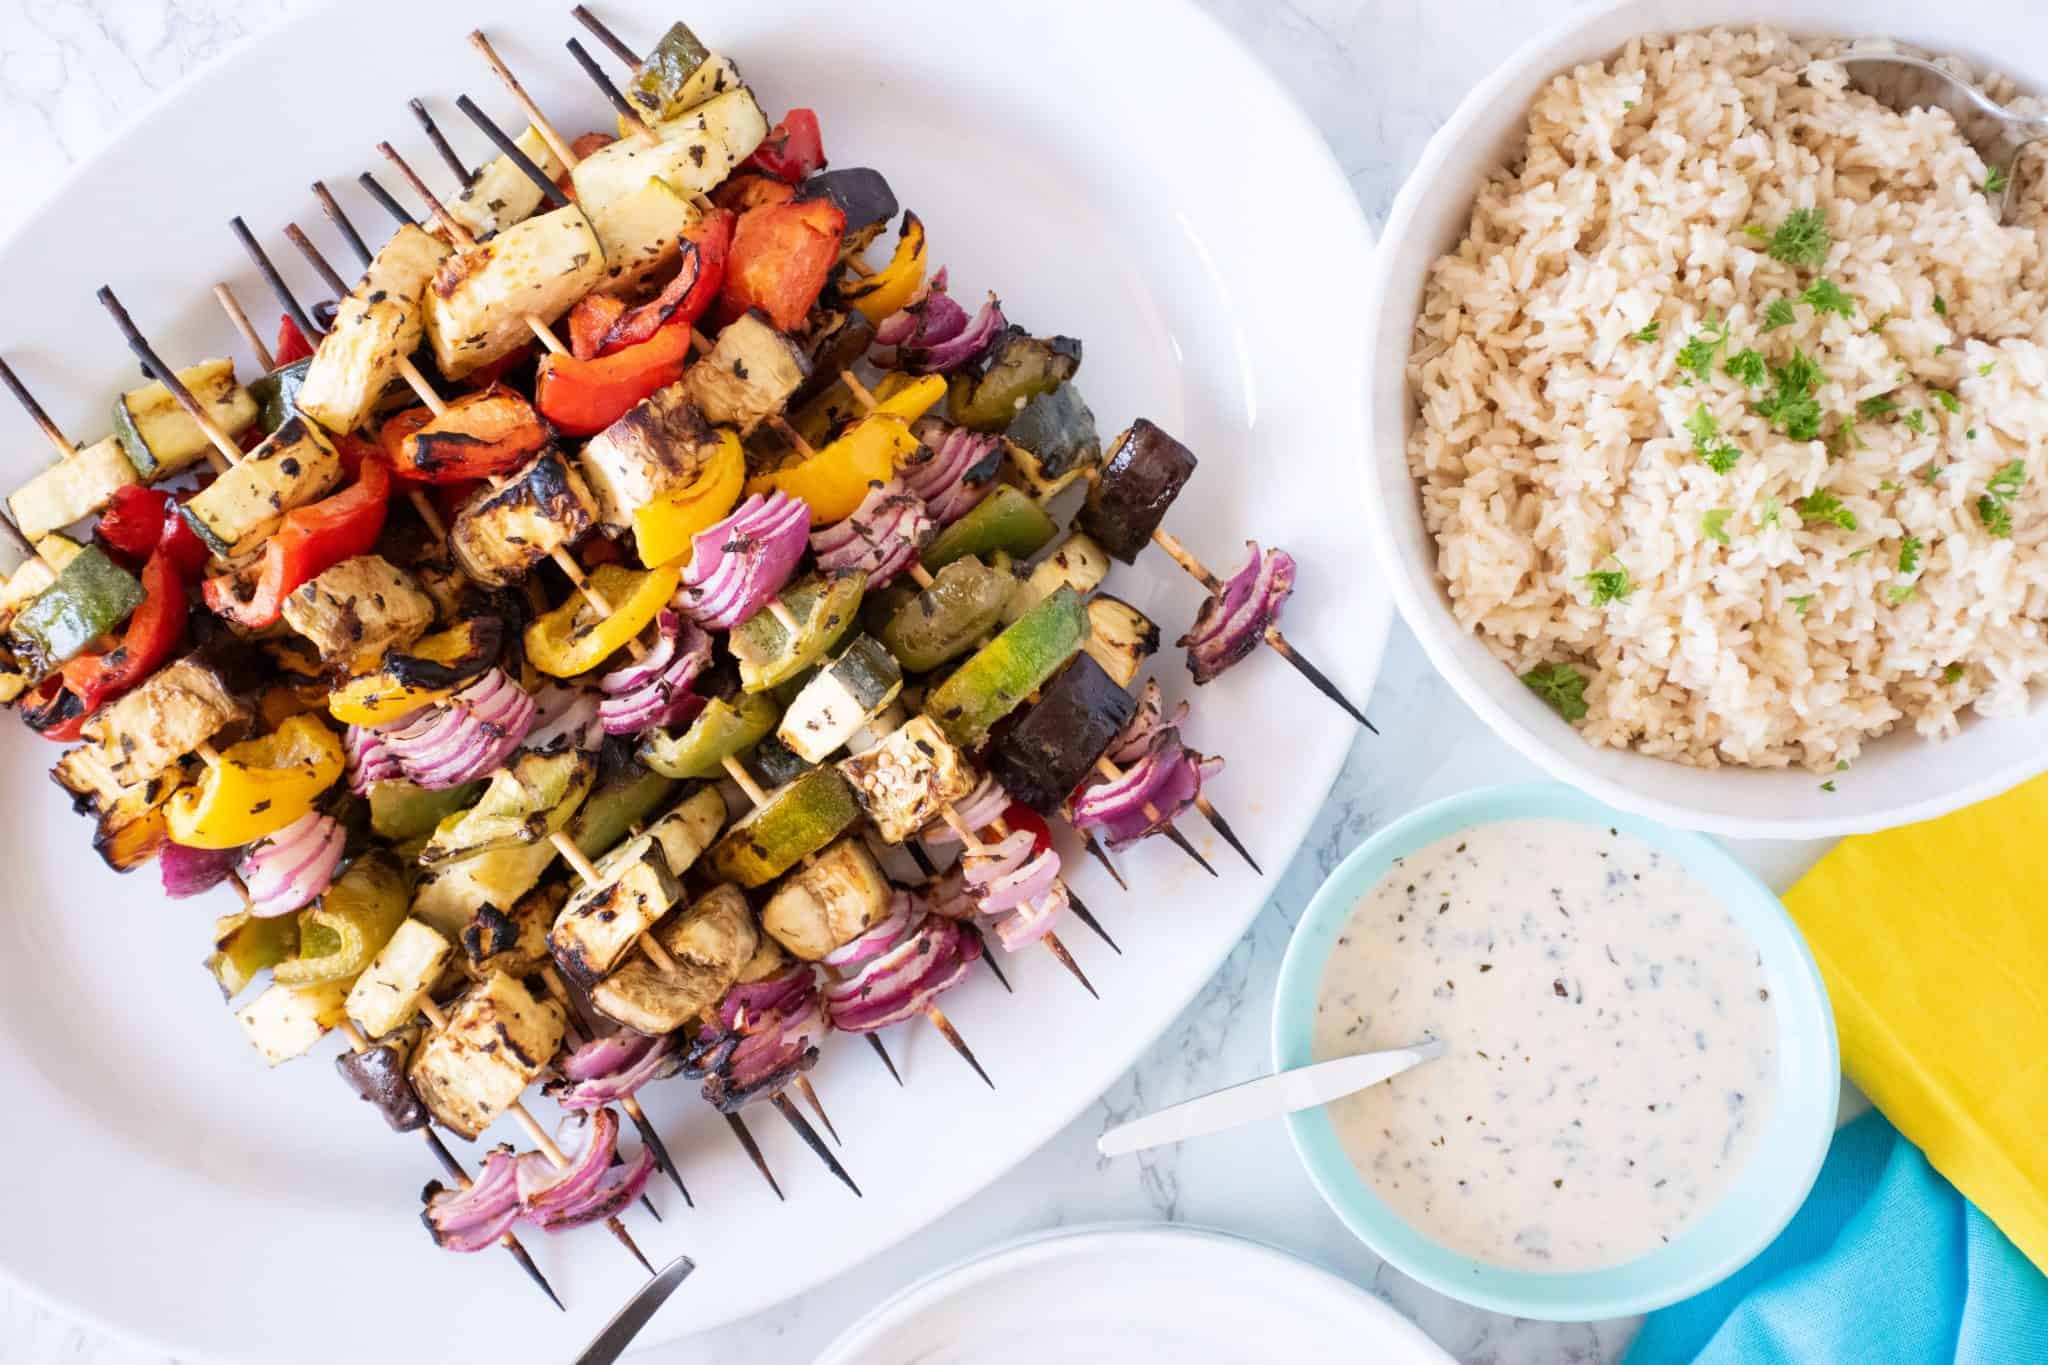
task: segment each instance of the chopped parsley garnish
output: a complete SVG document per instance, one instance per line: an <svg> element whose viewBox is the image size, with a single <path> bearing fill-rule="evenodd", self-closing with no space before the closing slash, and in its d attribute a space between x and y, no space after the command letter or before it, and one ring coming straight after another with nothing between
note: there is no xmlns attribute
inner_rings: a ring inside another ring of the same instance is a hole
<svg viewBox="0 0 2048 1365"><path fill-rule="evenodd" d="M2006 503L1986 494L1978 499L1977 508L1980 519L1990 533L1999 538L2010 538L2013 527L2010 510Z"/></svg>
<svg viewBox="0 0 2048 1365"><path fill-rule="evenodd" d="M1825 211L1818 209L1800 209L1790 214L1771 235L1767 251L1772 258L1790 266L1817 269L1825 263L1832 240L1827 228Z"/></svg>
<svg viewBox="0 0 2048 1365"><path fill-rule="evenodd" d="M1820 313L1834 313L1846 319L1854 316L1855 303L1843 290L1825 278L1817 278L1800 297Z"/></svg>
<svg viewBox="0 0 2048 1365"><path fill-rule="evenodd" d="M1695 379L1701 383L1709 382L1714 361L1727 339L1726 327L1721 319L1711 315L1703 321L1701 330L1693 334L1681 349L1677 361L1679 368L1689 372L1693 378L1682 381L1690 384Z"/></svg>
<svg viewBox="0 0 2048 1365"><path fill-rule="evenodd" d="M1967 670L1965 666L1959 662L1953 662L1945 668L1943 675L1943 683L1950 685L1960 681L1966 676Z"/></svg>
<svg viewBox="0 0 2048 1365"><path fill-rule="evenodd" d="M1714 508L1706 511L1702 517L1702 530L1705 535L1725 546L1731 543L1725 528L1727 522L1732 513L1732 509L1724 508Z"/></svg>
<svg viewBox="0 0 2048 1365"><path fill-rule="evenodd" d="M1812 525L1830 524L1842 530L1853 531L1858 529L1858 522L1852 510L1845 506L1830 490L1820 489L1795 501L1794 506L1805 523Z"/></svg>
<svg viewBox="0 0 2048 1365"><path fill-rule="evenodd" d="M1920 537L1909 534L1902 539L1898 560L1898 570L1903 575L1911 575L1917 572L1924 548L1924 542Z"/></svg>
<svg viewBox="0 0 2048 1365"><path fill-rule="evenodd" d="M1906 425L1917 434L1926 434L1927 426L1924 411L1919 408L1914 408L1906 414L1904 420Z"/></svg>
<svg viewBox="0 0 2048 1365"><path fill-rule="evenodd" d="M1659 338L1661 331L1661 322L1654 319L1641 329L1631 334L1632 339L1637 342L1647 344L1656 342Z"/></svg>
<svg viewBox="0 0 2048 1365"><path fill-rule="evenodd" d="M1987 377L1996 369L1996 361L1984 363L1977 367L1977 373L1979 377Z"/></svg>
<svg viewBox="0 0 2048 1365"><path fill-rule="evenodd" d="M1944 297L1937 294L1933 300L1933 308L1937 315L1946 317L1948 313L1947 303Z"/></svg>
<svg viewBox="0 0 2048 1365"><path fill-rule="evenodd" d="M1945 470L1944 466L1930 462L1919 471L1919 477L1925 482L1930 484L1940 477Z"/></svg>
<svg viewBox="0 0 2048 1365"><path fill-rule="evenodd" d="M1988 490L2003 499L2011 499L2027 481L2027 472L2023 460L2016 459L2009 462L1993 474L1987 485Z"/></svg>
<svg viewBox="0 0 2048 1365"><path fill-rule="evenodd" d="M1857 410L1859 418L1866 421L1873 420L1889 415L1898 409L1899 404L1887 395L1878 395L1863 399L1859 402Z"/></svg>
<svg viewBox="0 0 2048 1365"><path fill-rule="evenodd" d="M1788 601L1793 604L1796 614L1801 617L1805 616L1814 598L1813 594L1788 596Z"/></svg>
<svg viewBox="0 0 2048 1365"><path fill-rule="evenodd" d="M2009 184L2009 176L2006 170L1996 167L1988 168L1986 179L1979 188L1987 195L1997 195L2003 193Z"/></svg>
<svg viewBox="0 0 2048 1365"><path fill-rule="evenodd" d="M1912 598L1916 591L1915 585L1909 584L1892 584L1887 591L1887 598L1890 604L1894 606L1901 605Z"/></svg>
<svg viewBox="0 0 2048 1365"><path fill-rule="evenodd" d="M1958 398L1952 393L1945 390L1935 389L1929 392L1936 403L1952 414L1960 411L1961 404Z"/></svg>
<svg viewBox="0 0 2048 1365"><path fill-rule="evenodd" d="M1768 241L1771 235L1768 229L1757 223L1745 224L1742 230L1744 234L1757 241Z"/></svg>
<svg viewBox="0 0 2048 1365"><path fill-rule="evenodd" d="M1978 438L1978 428L1972 427L1966 430L1966 439L1973 441Z"/></svg>
<svg viewBox="0 0 2048 1365"><path fill-rule="evenodd" d="M1791 439L1797 441L1810 441L1819 438L1822 416L1820 405L1812 395L1824 377L1817 364L1796 347L1792 356L1783 366L1769 367L1775 392L1754 406L1754 411Z"/></svg>
<svg viewBox="0 0 2048 1365"><path fill-rule="evenodd" d="M1597 607L1627 598L1634 589L1627 569L1618 559L1614 559L1614 567L1610 569L1597 569L1582 576L1581 580L1589 585L1592 590L1591 605Z"/></svg>
<svg viewBox="0 0 2048 1365"><path fill-rule="evenodd" d="M1717 474L1728 474L1741 459L1741 450L1719 437L1718 421L1705 404L1700 403L1685 424L1687 433L1691 436L1695 453Z"/></svg>
<svg viewBox="0 0 2048 1365"><path fill-rule="evenodd" d="M1820 789L1824 792L1832 794L1838 790L1835 781L1831 779L1821 784Z"/></svg>
<svg viewBox="0 0 2048 1365"><path fill-rule="evenodd" d="M1796 313L1793 303L1788 299L1780 297L1771 301L1765 308L1762 315L1761 332L1767 333L1793 324L1796 320Z"/></svg>
<svg viewBox="0 0 2048 1365"><path fill-rule="evenodd" d="M1886 479L1880 482L1879 488L1881 492L1895 492L1900 490L1901 485L1894 480Z"/></svg>
<svg viewBox="0 0 2048 1365"><path fill-rule="evenodd" d="M1730 356L1724 364L1724 372L1744 385L1757 386L1767 381L1767 367L1763 356L1755 350L1747 348Z"/></svg>
<svg viewBox="0 0 2048 1365"><path fill-rule="evenodd" d="M1587 716L1588 706L1584 699L1585 677L1569 664L1553 663L1540 666L1523 675L1521 680L1568 722L1576 722Z"/></svg>
<svg viewBox="0 0 2048 1365"><path fill-rule="evenodd" d="M1998 469L1986 483L1986 492L1978 498L1977 509L1981 521L1995 537L2010 538L2013 526L2009 504L2026 482L2027 474L2023 460L2015 459Z"/></svg>
<svg viewBox="0 0 2048 1365"><path fill-rule="evenodd" d="M1775 495L1767 497L1765 508L1760 519L1764 527L1774 527L1780 524L1782 507L1780 501Z"/></svg>

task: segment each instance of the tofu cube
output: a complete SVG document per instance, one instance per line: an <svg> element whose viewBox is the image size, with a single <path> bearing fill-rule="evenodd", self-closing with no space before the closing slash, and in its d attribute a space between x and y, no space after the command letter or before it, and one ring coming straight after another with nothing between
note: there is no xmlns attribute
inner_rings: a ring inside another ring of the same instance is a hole
<svg viewBox="0 0 2048 1365"><path fill-rule="evenodd" d="M367 1036L379 1037L410 1023L448 963L454 947L447 938L420 919L407 918L350 988L346 1002L347 1012Z"/></svg>
<svg viewBox="0 0 2048 1365"><path fill-rule="evenodd" d="M944 808L968 797L979 778L959 748L951 743L930 719L919 714L867 752L841 760L837 766L884 840L898 844L939 816Z"/></svg>
<svg viewBox="0 0 2048 1365"><path fill-rule="evenodd" d="M474 1139L511 1106L559 1050L567 1023L561 1007L551 1000L537 999L519 980L496 972L471 987L449 1011L444 1028L430 1030L415 1054L407 1073L417 1094L438 1122L465 1138Z"/></svg>

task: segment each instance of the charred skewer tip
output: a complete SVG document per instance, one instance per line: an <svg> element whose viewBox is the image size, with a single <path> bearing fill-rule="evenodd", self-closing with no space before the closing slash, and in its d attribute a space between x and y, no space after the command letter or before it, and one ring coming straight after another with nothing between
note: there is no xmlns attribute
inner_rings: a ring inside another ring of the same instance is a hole
<svg viewBox="0 0 2048 1365"><path fill-rule="evenodd" d="M785 1093L778 1091L770 1097L770 1102L830 1171L858 1197L864 1197L857 1184L832 1152L823 1139L790 1101Z"/></svg>
<svg viewBox="0 0 2048 1365"><path fill-rule="evenodd" d="M951 1022L935 1003L928 1003L925 1008L925 1014L946 1040L992 1091L996 1088L992 1080Z"/></svg>
<svg viewBox="0 0 2048 1365"><path fill-rule="evenodd" d="M729 1126L756 1168L780 1201L786 1202L786 1197L769 1167L755 1139L739 1115L729 1112L724 1115Z"/></svg>
<svg viewBox="0 0 2048 1365"><path fill-rule="evenodd" d="M863 1035L882 1062L894 1081L901 1087L904 1083L891 1056L877 1034L871 1032Z"/></svg>

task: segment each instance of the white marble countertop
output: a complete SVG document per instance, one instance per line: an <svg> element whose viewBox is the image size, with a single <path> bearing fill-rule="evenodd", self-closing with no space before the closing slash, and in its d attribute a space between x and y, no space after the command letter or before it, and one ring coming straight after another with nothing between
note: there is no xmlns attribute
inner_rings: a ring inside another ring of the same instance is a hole
<svg viewBox="0 0 2048 1365"><path fill-rule="evenodd" d="M635 1360L685 1362L806 1361L862 1312L912 1280L992 1244L1047 1226L1115 1219L1174 1219L1246 1234L1322 1263L1378 1291L1463 1361L1609 1361L1623 1348L1632 1324L1555 1325L1513 1320L1467 1308L1422 1288L1381 1264L1319 1202L1277 1123L1110 1164L1095 1157L1092 1140L1108 1123L1259 1072L1267 1053L1267 1014L1280 958L1295 920L1327 870L1380 824L1420 803L1476 785L1535 776L1534 768L1491 737L1433 676L1411 636L1398 626L1371 709L1385 737L1360 736L1316 826L1273 899L1214 980L1147 1055L1091 1110L1006 1178L906 1243L792 1304ZM1203 0L1280 75L1330 141L1369 216L1378 224L1425 141L1474 82L1562 8L1562 0ZM312 6L318 0L0 0L0 155L18 192L0 200L0 234L34 204L19 188L47 184L185 72L250 31ZM163 1365L163 1357L133 1349L0 1287L0 1363L65 1361L83 1365ZM1740 851L1780 885L1812 855L1810 848L1750 845Z"/></svg>

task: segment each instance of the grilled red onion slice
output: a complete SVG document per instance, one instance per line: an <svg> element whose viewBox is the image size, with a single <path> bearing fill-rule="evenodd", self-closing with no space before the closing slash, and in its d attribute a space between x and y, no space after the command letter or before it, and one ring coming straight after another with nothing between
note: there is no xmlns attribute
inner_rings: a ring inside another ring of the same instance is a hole
<svg viewBox="0 0 2048 1365"><path fill-rule="evenodd" d="M977 895L979 914L987 921L1006 951L1014 952L1046 935L1068 903L1068 893L1059 876L1060 856L1049 845L1040 850L1033 833L1018 829L997 843L964 855L962 871L963 884Z"/></svg>
<svg viewBox="0 0 2048 1365"><path fill-rule="evenodd" d="M516 1182L523 1216L545 1231L556 1232L615 1216L638 1197L655 1169L651 1153L644 1148L618 1168L610 1166L617 1144L618 1122L611 1109L596 1109L583 1148L566 1167L558 1169L539 1151L519 1156L516 1167Z"/></svg>
<svg viewBox="0 0 2048 1365"><path fill-rule="evenodd" d="M1267 630L1278 622L1282 608L1295 587L1296 563L1286 551L1275 548L1262 554L1257 542L1248 542L1248 558L1202 604L1188 632L1175 643L1187 649L1187 663L1197 685L1209 682L1257 648Z"/></svg>
<svg viewBox="0 0 2048 1365"><path fill-rule="evenodd" d="M563 1108L575 1111L598 1109L631 1096L648 1083L674 1075L682 1061L674 1035L651 1038L626 1030L587 1043L569 1053L559 1064L566 1083L550 1088L550 1092Z"/></svg>
<svg viewBox="0 0 2048 1365"><path fill-rule="evenodd" d="M914 916L909 913L909 898L903 895L904 906L856 943L875 937L884 927L902 926L894 941L863 961L857 972L829 984L825 990L826 1011L833 1026L851 1032L871 1032L922 1012L934 997L958 982L984 949L972 927L917 910Z"/></svg>
<svg viewBox="0 0 2048 1365"><path fill-rule="evenodd" d="M357 795L365 795L371 783L403 777L403 769L386 739L376 730L351 723L346 729L344 740L349 790ZM403 725L419 713L414 712L396 722Z"/></svg>
<svg viewBox="0 0 2048 1365"><path fill-rule="evenodd" d="M242 854L242 846L218 850L194 848L166 841L159 852L158 863L165 895L172 898L183 898L204 893L224 881Z"/></svg>
<svg viewBox="0 0 2048 1365"><path fill-rule="evenodd" d="M455 695L379 732L409 780L430 790L457 786L496 770L516 751L531 729L536 711L535 701L500 669L493 669Z"/></svg>
<svg viewBox="0 0 2048 1365"><path fill-rule="evenodd" d="M970 830L981 830L1002 819L1012 803L1004 787L992 777L985 775L965 800L954 804L953 811L963 826ZM942 818L934 821L921 832L922 843L930 849L960 843L960 837L949 822Z"/></svg>
<svg viewBox="0 0 2048 1365"><path fill-rule="evenodd" d="M901 473L909 491L922 500L931 519L940 528L952 524L974 506L994 482L1001 465L1001 437L979 433L932 418L922 419L913 430L930 456L904 466Z"/></svg>
<svg viewBox="0 0 2048 1365"><path fill-rule="evenodd" d="M545 685L534 698L535 716L532 726L519 747L543 752L588 751L600 748L605 734L600 717L601 695L593 689L556 683Z"/></svg>
<svg viewBox="0 0 2048 1365"><path fill-rule="evenodd" d="M932 914L963 922L971 922L979 909L977 892L967 884L962 869L955 867L937 880L923 888L926 908Z"/></svg>
<svg viewBox="0 0 2048 1365"><path fill-rule="evenodd" d="M1199 795L1202 783L1223 769L1221 757L1208 757L1182 745L1175 726L1167 725L1152 733L1146 752L1116 781L1098 780L1085 785L1070 801L1070 820L1078 829L1102 828L1109 848L1117 850L1160 830Z"/></svg>
<svg viewBox="0 0 2048 1365"><path fill-rule="evenodd" d="M810 963L797 963L770 978L733 987L719 1004L720 1029L701 1033L692 1060L703 1079L702 1096L721 1111L731 1112L760 1096L777 1092L817 1061L819 1043L831 1027L818 986L818 969Z"/></svg>
<svg viewBox="0 0 2048 1365"><path fill-rule="evenodd" d="M896 888L884 918L860 935L826 955L823 960L827 965L836 969L846 969L860 965L887 952L899 942L921 910L916 897L902 888Z"/></svg>
<svg viewBox="0 0 2048 1365"><path fill-rule="evenodd" d="M898 478L873 485L857 509L845 519L812 534L809 541L821 570L865 570L870 591L888 582L910 565L934 534L937 526L920 499Z"/></svg>
<svg viewBox="0 0 2048 1365"><path fill-rule="evenodd" d="M728 630L753 615L780 590L794 572L808 545L809 509L805 503L779 490L764 497L758 494L748 497L732 515L693 537L691 561L684 574L680 607L691 619L708 628Z"/></svg>
<svg viewBox="0 0 2048 1365"><path fill-rule="evenodd" d="M882 367L922 374L951 372L981 357L1006 325L999 300L991 293L971 321L962 306L947 294L947 272L942 268L932 279L924 296L884 320L877 328L872 358Z"/></svg>
<svg viewBox="0 0 2048 1365"><path fill-rule="evenodd" d="M598 688L604 694L597 711L604 734L633 735L651 727L685 725L705 703L689 690L695 678L712 660L712 641L706 633L667 607L656 618L660 638L646 657L601 677Z"/></svg>
<svg viewBox="0 0 2048 1365"><path fill-rule="evenodd" d="M1130 720L1112 742L1105 756L1118 766L1134 763L1149 752L1153 736L1162 729L1170 727L1176 728L1185 723L1190 711L1187 701L1179 702L1169 718L1165 711L1162 692L1155 679L1148 678L1141 693L1138 704Z"/></svg>
<svg viewBox="0 0 2048 1365"><path fill-rule="evenodd" d="M335 819L316 811L306 814L277 832L248 846L238 868L249 895L249 913L268 918L297 910L322 894L335 879L346 840L346 832Z"/></svg>
<svg viewBox="0 0 2048 1365"><path fill-rule="evenodd" d="M475 1252L492 1246L517 1220L522 1212L516 1180L516 1161L509 1145L495 1147L486 1157L476 1179L465 1189L448 1189L435 1182L425 1186L422 1219L438 1246L457 1252Z"/></svg>

